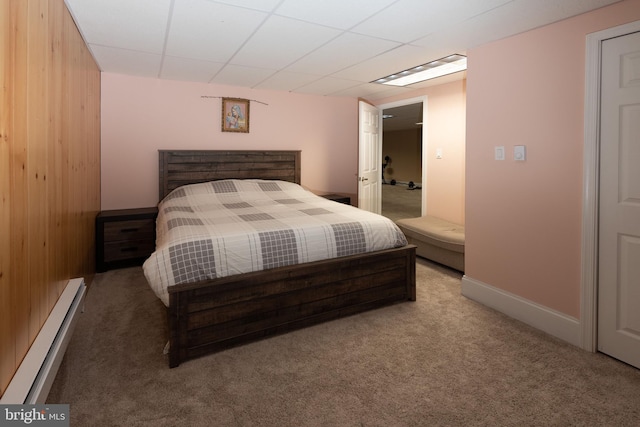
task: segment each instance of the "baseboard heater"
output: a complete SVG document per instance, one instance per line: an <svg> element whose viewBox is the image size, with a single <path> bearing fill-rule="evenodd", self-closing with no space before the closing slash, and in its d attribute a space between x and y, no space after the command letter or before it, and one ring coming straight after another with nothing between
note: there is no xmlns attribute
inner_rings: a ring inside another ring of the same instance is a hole
<svg viewBox="0 0 640 427"><path fill-rule="evenodd" d="M0 404L41 404L45 402L71 337L80 312L82 312L86 288L83 278L78 278L70 280L22 362L0 400Z"/></svg>

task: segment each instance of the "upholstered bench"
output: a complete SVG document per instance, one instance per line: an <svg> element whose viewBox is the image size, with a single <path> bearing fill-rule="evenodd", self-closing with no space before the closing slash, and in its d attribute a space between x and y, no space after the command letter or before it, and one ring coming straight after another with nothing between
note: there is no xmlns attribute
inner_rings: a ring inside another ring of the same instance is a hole
<svg viewBox="0 0 640 427"><path fill-rule="evenodd" d="M396 221L397 224L406 236L409 243L417 246L416 255L432 260L460 271L464 271L464 226L431 216L423 216L423 217L403 219Z"/></svg>

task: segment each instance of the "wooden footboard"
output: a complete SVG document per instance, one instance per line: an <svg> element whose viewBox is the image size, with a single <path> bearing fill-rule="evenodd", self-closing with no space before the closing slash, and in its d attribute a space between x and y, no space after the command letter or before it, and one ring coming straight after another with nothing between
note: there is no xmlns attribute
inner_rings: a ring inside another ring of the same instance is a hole
<svg viewBox="0 0 640 427"><path fill-rule="evenodd" d="M183 361L264 337L296 329L375 308L398 301L416 299L415 246L409 245L402 248L393 249L239 275L193 284L177 285L169 288L170 299L169 312L170 343L169 365L174 368Z"/></svg>

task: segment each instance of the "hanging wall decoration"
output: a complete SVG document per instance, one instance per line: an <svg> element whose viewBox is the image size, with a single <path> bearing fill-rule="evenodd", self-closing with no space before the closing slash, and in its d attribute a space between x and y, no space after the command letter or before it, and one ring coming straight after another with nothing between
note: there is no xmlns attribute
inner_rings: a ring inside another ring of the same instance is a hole
<svg viewBox="0 0 640 427"><path fill-rule="evenodd" d="M222 98L222 111L221 128L222 132L234 132L249 133L250 105L250 100L237 98Z"/></svg>

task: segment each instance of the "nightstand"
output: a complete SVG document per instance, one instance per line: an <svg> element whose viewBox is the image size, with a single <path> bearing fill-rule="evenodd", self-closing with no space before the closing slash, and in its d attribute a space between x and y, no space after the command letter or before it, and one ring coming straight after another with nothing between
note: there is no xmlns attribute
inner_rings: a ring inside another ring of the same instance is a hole
<svg viewBox="0 0 640 427"><path fill-rule="evenodd" d="M96 216L96 271L101 272L111 269L139 265L155 251L155 234L156 226L155 222L158 211L156 207L146 208L102 211Z"/></svg>
<svg viewBox="0 0 640 427"><path fill-rule="evenodd" d="M349 205L351 204L351 198L348 196L340 194L327 194L325 195L321 195L321 196L330 200Z"/></svg>

